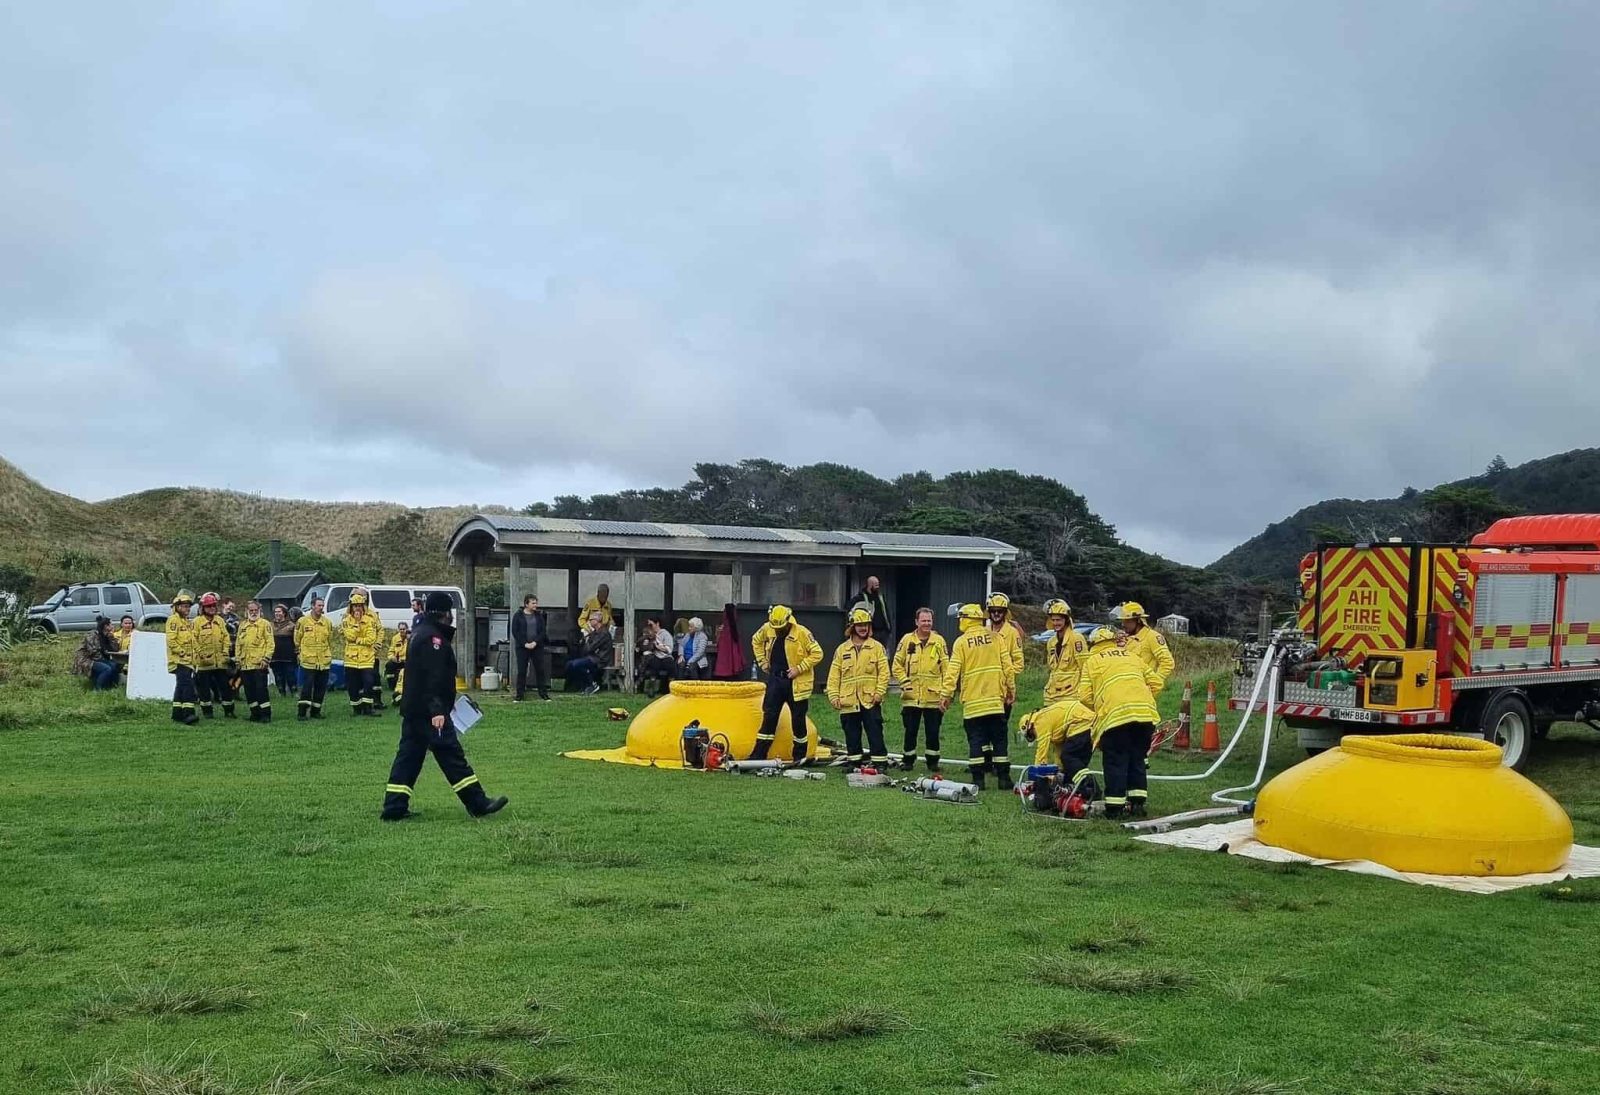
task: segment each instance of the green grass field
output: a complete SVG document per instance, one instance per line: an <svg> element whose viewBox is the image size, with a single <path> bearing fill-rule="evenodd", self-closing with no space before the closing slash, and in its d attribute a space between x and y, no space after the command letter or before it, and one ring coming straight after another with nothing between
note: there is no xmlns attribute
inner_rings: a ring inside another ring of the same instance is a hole
<svg viewBox="0 0 1600 1095"><path fill-rule="evenodd" d="M927 1092L1574 1092L1595 1090L1600 1072L1600 949L1594 945L1600 884L1484 897L1142 845L1104 823L1061 823L1023 816L1012 799L992 792L975 808L923 802L897 791L651 770L559 759L560 749L618 744L624 728L603 718L613 696L511 706L496 696L467 749L491 794L510 794L510 808L487 821L468 820L431 765L418 785L419 822L385 826L376 820L398 719L352 720L337 707L323 724L214 722L187 731L168 722L164 707L89 695L54 670L71 655L65 644L27 649L0 665L0 882L1 1091L187 1095L256 1092ZM1600 741L1575 729L1546 743L1530 772L1573 812L1580 841L1600 840ZM1249 778L1254 734L1224 782L1155 786L1159 812L1202 804L1210 790ZM1286 738L1273 770L1299 759ZM1157 770L1192 770L1192 761L1163 760Z"/></svg>

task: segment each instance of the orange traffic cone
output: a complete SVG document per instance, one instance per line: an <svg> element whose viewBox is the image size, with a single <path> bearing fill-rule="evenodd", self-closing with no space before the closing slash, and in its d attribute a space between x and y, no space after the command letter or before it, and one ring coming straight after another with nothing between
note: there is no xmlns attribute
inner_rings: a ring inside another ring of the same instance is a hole
<svg viewBox="0 0 1600 1095"><path fill-rule="evenodd" d="M1217 714L1216 683L1212 680L1208 684L1205 714L1200 748L1202 752L1217 752L1221 748L1219 727Z"/></svg>
<svg viewBox="0 0 1600 1095"><path fill-rule="evenodd" d="M1187 750L1191 748L1192 682L1186 681L1180 705L1179 718L1179 724L1172 743L1174 749Z"/></svg>

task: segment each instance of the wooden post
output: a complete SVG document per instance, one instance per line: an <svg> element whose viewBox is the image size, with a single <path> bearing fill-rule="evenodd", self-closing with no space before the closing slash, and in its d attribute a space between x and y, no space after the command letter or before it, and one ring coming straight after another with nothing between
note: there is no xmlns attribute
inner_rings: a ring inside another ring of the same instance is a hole
<svg viewBox="0 0 1600 1095"><path fill-rule="evenodd" d="M476 655L476 561L469 556L463 563L464 619L457 621L458 670L469 691L474 688L477 674Z"/></svg>
<svg viewBox="0 0 1600 1095"><path fill-rule="evenodd" d="M673 625L675 616L674 605L674 573L669 569L663 571L663 605L662 614L664 624L670 629Z"/></svg>
<svg viewBox="0 0 1600 1095"><path fill-rule="evenodd" d="M568 572L567 593L567 615L569 622L576 621L580 631L584 625L583 621L578 620L578 614L582 607L582 601L579 594L579 571L575 568L569 568Z"/></svg>
<svg viewBox="0 0 1600 1095"><path fill-rule="evenodd" d="M515 619L515 615L521 611L522 583L521 562L520 557L514 550L508 554L509 562L505 573L508 607L508 638L509 651L508 676L513 695L519 694L518 687L521 683L517 679L518 661L515 643L510 642L510 625Z"/></svg>
<svg viewBox="0 0 1600 1095"><path fill-rule="evenodd" d="M730 566L731 584L729 602L741 607L743 603L742 590L743 569L741 560L734 560Z"/></svg>
<svg viewBox="0 0 1600 1095"><path fill-rule="evenodd" d="M634 680L635 660L635 644L636 628L634 606L634 593L636 566L636 559L630 555L624 559L623 622L624 646L623 669L625 677L624 688L631 689Z"/></svg>

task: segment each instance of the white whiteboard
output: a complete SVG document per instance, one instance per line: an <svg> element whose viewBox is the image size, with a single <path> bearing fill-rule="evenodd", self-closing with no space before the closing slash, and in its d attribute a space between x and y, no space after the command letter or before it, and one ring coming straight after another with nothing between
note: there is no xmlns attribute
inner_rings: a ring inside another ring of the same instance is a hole
<svg viewBox="0 0 1600 1095"><path fill-rule="evenodd" d="M128 662L126 695L131 699L147 699L172 700L175 679L166 671L166 636L164 632L136 631L133 635Z"/></svg>

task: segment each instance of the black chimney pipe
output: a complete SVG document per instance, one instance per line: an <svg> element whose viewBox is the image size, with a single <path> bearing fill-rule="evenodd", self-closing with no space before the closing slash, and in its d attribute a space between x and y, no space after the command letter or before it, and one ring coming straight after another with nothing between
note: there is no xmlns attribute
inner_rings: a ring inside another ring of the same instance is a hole
<svg viewBox="0 0 1600 1095"><path fill-rule="evenodd" d="M277 576L282 570L282 540L272 538L269 542L269 578Z"/></svg>

